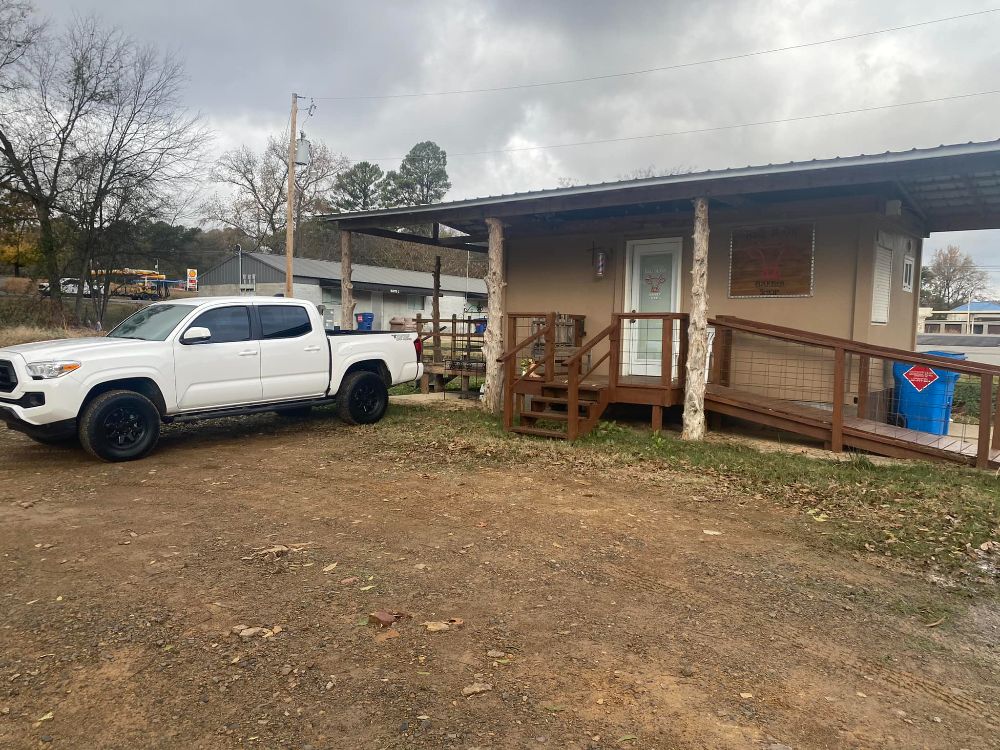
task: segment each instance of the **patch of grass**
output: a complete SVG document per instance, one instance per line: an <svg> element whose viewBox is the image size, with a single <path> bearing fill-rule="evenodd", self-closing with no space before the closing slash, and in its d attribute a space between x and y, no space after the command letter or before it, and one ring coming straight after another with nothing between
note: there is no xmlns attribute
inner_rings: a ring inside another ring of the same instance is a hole
<svg viewBox="0 0 1000 750"><path fill-rule="evenodd" d="M92 330L77 328L42 327L22 325L15 326L0 328L0 348L26 343L56 339L71 338L76 338L96 335Z"/></svg>
<svg viewBox="0 0 1000 750"><path fill-rule="evenodd" d="M978 549L984 542L1000 540L1000 480L992 473L946 464L914 461L882 462L861 454L849 454L845 460L821 459L778 451L765 453L745 444L714 436L706 442L690 443L669 434L652 435L611 422L602 422L588 435L574 444L505 434L497 420L477 410L441 411L428 407L408 406L392 410L385 424L395 432L380 437L406 444L450 447L444 460L508 466L531 463L544 469L548 464L600 473L626 468L637 476L647 473L652 480L667 471L702 477L720 494L730 494L760 504L778 505L796 510L805 524L824 539L851 550L919 563L929 571L950 575L961 572L983 578Z"/></svg>

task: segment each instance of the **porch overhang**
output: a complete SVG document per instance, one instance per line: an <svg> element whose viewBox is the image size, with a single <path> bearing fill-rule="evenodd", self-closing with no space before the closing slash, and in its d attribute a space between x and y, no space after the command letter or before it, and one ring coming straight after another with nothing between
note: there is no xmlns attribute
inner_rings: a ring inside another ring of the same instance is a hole
<svg viewBox="0 0 1000 750"><path fill-rule="evenodd" d="M898 208L915 218L926 232L1000 228L1000 140L861 156L701 172L464 200L455 202L325 216L344 230L413 240L412 236L396 234L395 228L419 223L445 225L466 234L459 237L420 238L421 243L485 252L486 218L502 218L510 236L546 231L578 221L640 221L647 216L691 217L691 201L700 196L709 199L715 208L747 211L780 203L814 201L830 203L870 199L872 209L886 210L889 201L898 201Z"/></svg>

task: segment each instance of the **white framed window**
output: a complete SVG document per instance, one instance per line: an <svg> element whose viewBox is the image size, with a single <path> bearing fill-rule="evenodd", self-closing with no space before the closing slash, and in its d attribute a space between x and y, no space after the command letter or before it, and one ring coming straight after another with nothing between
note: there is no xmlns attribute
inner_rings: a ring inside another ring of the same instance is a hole
<svg viewBox="0 0 1000 750"><path fill-rule="evenodd" d="M915 270L915 258L911 255L905 255L903 260L902 279L902 290L909 293L913 293Z"/></svg>
<svg viewBox="0 0 1000 750"><path fill-rule="evenodd" d="M415 295L411 294L407 296L407 310L412 311L420 311L424 309L424 297L420 295Z"/></svg>
<svg viewBox="0 0 1000 750"><path fill-rule="evenodd" d="M881 325L888 324L890 307L893 252L891 248L885 247L880 244L876 244L874 261L871 323Z"/></svg>

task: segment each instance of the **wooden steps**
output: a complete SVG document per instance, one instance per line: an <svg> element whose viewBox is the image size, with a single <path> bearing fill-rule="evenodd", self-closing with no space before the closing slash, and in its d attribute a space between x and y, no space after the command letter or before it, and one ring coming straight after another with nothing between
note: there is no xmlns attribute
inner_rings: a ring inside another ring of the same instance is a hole
<svg viewBox="0 0 1000 750"><path fill-rule="evenodd" d="M575 415L569 412L569 387L566 382L546 381L529 393L518 393L515 402L515 425L511 428L513 432L540 437L570 439L585 435L595 426L609 403L607 386L589 384L578 387L577 411ZM553 423L544 427L538 427L539 423ZM542 393L534 395L538 389Z"/></svg>

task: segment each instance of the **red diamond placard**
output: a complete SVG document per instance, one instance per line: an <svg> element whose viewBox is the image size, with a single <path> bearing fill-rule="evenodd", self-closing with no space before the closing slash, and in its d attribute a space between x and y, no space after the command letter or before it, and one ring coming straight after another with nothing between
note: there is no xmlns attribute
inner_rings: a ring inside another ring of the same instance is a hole
<svg viewBox="0 0 1000 750"><path fill-rule="evenodd" d="M929 367L922 365L915 365L903 373L903 377L907 379L919 393L940 378L935 371Z"/></svg>

